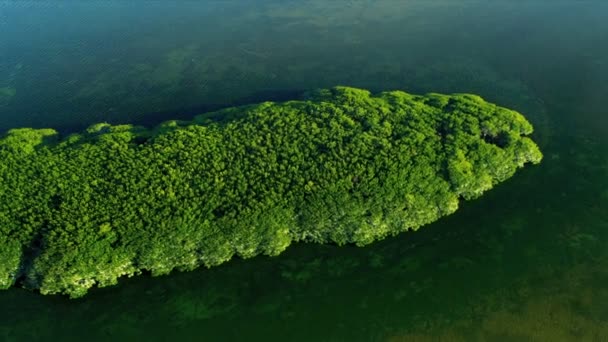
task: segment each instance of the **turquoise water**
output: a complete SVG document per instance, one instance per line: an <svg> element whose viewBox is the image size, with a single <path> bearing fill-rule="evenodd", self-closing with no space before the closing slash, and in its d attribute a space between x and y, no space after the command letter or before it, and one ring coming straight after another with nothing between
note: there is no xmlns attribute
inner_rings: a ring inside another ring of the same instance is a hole
<svg viewBox="0 0 608 342"><path fill-rule="evenodd" d="M118 286L94 290L86 298L75 300L14 289L0 292L0 341L73 340L344 341L605 341L608 337L608 108L604 103L608 86L608 3L588 1L479 2L475 1L265 1L148 2L90 1L80 2L0 1L0 130L23 126L52 127L68 133L97 122L152 124L241 103L297 98L302 91L341 84L376 90L402 89L412 93L439 92L474 92L488 100L521 112L536 126L534 137L546 156L541 165L525 169L478 200L462 204L460 211L415 233L406 233L363 248L297 244L279 256L232 261L219 267L155 278L144 276L123 280Z"/></svg>

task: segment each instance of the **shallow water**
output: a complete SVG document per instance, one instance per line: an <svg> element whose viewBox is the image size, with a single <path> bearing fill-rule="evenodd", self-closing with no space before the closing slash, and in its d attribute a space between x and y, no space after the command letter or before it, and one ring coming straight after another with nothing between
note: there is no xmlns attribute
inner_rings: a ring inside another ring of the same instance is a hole
<svg viewBox="0 0 608 342"><path fill-rule="evenodd" d="M603 341L608 339L608 111L604 103L608 88L608 5L601 1L465 2L447 1L344 1L269 1L149 2L89 1L78 4L66 1L0 1L0 130L23 126L54 127L66 133L98 122L152 124L236 104L296 98L304 90L341 84L379 90L400 89L414 93L437 92L474 92L488 100L520 111L536 126L534 137L546 156L541 165L526 168L476 201L464 203L458 212L414 233L406 233L363 248L297 244L279 256L234 260L219 267L155 278L143 276L123 280L118 286L95 290L83 299L73 300L58 296L44 296L19 289L0 292L0 340L15 341L58 340L105 340L314 341Z"/></svg>

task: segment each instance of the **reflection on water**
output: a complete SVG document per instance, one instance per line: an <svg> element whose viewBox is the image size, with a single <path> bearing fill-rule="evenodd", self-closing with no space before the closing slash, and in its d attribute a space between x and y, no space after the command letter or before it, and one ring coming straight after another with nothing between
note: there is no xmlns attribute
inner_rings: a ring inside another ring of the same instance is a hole
<svg viewBox="0 0 608 342"><path fill-rule="evenodd" d="M51 126L68 132L101 121L151 124L237 103L294 98L301 90L342 84L379 90L402 89L411 92L473 92L501 105L522 111L536 127L535 137L546 156L541 166L525 169L478 200L464 204L457 213L419 231L388 239L364 248L305 245L291 246L282 256L237 260L216 268L156 278L141 277L123 280L119 286L96 290L84 299L73 301L60 297L45 297L18 289L0 292L0 341L144 339L270 340L507 341L602 341L608 337L608 177L608 117L603 100L608 91L608 22L608 5L602 3L538 1L524 4L467 2L377 1L265 1L255 6L244 2L142 4L105 1L76 5L66 2L0 3L0 130L21 126Z"/></svg>

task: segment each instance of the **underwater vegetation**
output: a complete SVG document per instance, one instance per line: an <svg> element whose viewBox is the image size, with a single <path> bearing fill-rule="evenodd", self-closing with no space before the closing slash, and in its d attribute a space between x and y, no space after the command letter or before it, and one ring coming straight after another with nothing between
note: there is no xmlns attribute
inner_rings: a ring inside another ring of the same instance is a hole
<svg viewBox="0 0 608 342"><path fill-rule="evenodd" d="M534 129L522 115L469 94L442 94L412 95L398 90L373 95L365 90L339 86L307 93L303 100L280 103L267 102L202 114L189 121L170 121L150 129L138 126L97 124L80 133L62 137L53 129L12 129L0 139L0 283L3 289L17 284L46 294L63 293L75 298L84 295L90 287L114 285L120 276L150 272L154 275L218 265L237 255L245 259L259 254L278 255L294 241L363 245L408 230L415 230L457 210L460 198L473 199L511 176L526 163L539 163L543 155L528 136ZM303 271L285 269L284 277L305 279ZM373 265L381 265L382 260L373 260Z"/></svg>
<svg viewBox="0 0 608 342"><path fill-rule="evenodd" d="M9 87L0 87L0 107L5 106L7 105L16 94L16 89Z"/></svg>

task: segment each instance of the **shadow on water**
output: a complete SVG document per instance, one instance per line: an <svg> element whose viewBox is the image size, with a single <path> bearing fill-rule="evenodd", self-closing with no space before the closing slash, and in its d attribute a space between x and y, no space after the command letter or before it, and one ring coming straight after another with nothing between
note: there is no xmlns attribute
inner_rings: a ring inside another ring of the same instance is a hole
<svg viewBox="0 0 608 342"><path fill-rule="evenodd" d="M268 101L280 102L292 100L300 99L305 90L291 90L279 89L277 90L269 90L259 91L247 96L236 100L230 105L207 103L187 108L181 108L177 110L163 111L144 113L134 118L132 118L127 122L115 120L106 121L111 124L126 124L141 125L147 127L153 127L167 120L191 120L194 116L223 109L223 108L258 103ZM62 134L67 134L81 131L97 121L88 123L84 122L81 124L72 124L64 125L57 130Z"/></svg>

